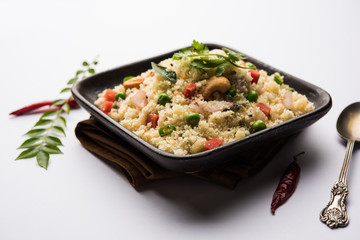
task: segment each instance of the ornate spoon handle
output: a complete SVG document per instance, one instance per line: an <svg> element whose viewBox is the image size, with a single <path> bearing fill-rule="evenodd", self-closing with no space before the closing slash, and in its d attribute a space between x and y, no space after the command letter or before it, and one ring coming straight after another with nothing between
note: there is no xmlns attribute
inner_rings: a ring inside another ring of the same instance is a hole
<svg viewBox="0 0 360 240"><path fill-rule="evenodd" d="M342 182L339 182L335 183L331 191L331 199L327 206L321 211L320 216L320 220L325 223L325 224L331 228L343 227L347 225L349 221L349 219L346 208L345 204L345 200L348 194L348 189L346 184Z"/></svg>
<svg viewBox="0 0 360 240"><path fill-rule="evenodd" d="M346 153L343 165L340 174L338 181L334 185L331 191L331 197L330 201L325 208L321 211L320 216L320 220L324 223L331 228L343 227L347 226L349 221L349 217L346 208L345 201L348 194L348 189L346 180L350 161L354 145L354 140L348 140L346 149Z"/></svg>

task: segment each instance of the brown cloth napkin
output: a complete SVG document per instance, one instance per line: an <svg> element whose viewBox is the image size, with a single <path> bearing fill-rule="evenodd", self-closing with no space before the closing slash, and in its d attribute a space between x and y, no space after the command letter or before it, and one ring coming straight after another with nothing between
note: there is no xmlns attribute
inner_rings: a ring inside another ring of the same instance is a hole
<svg viewBox="0 0 360 240"><path fill-rule="evenodd" d="M137 189L142 186L155 180L164 179L185 175L185 173L181 173L168 170L158 165L141 153L131 145L114 134L104 127L94 118L79 122L75 129L75 133L78 139L87 150L101 158L114 163L119 166L121 171L127 178L132 186ZM214 169L188 174L189 175L221 185L227 188L233 189L239 180L253 175L262 169L271 159L281 147L286 139L266 147L262 146L257 152L245 153L236 160L225 164Z"/></svg>

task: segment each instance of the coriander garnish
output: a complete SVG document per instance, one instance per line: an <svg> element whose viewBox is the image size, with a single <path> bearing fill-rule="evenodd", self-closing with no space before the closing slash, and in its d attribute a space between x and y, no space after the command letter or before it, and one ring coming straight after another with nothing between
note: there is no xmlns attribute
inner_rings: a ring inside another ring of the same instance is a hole
<svg viewBox="0 0 360 240"><path fill-rule="evenodd" d="M174 60L180 60L185 57L201 57L192 60L190 64L192 66L200 69L207 70L211 69L216 68L216 76L220 76L224 73L226 65L230 64L234 66L239 68L250 69L256 69L256 66L252 64L248 64L244 66L239 65L236 63L240 60L246 59L244 54L237 53L225 48L222 48L226 55L216 54L211 54L207 46L194 40L193 41L192 47L183 49L177 53L174 54L173 57ZM218 58L213 58L214 55Z"/></svg>

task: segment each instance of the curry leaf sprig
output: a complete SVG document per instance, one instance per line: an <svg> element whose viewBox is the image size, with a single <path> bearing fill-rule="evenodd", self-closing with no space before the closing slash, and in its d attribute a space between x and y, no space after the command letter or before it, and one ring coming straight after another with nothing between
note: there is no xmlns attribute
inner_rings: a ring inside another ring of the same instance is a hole
<svg viewBox="0 0 360 240"><path fill-rule="evenodd" d="M253 64L247 64L244 66L237 65L237 61L247 59L243 54L237 53L226 48L222 48L226 55L210 53L208 47L203 44L193 40L192 47L183 49L173 55L173 60L179 60L186 57L198 57L191 61L190 65L200 69L207 70L216 68L216 75L220 76L224 73L226 65L230 64L234 66L239 68L250 69L256 69L256 66Z"/></svg>
<svg viewBox="0 0 360 240"><path fill-rule="evenodd" d="M67 136L64 129L66 126L66 120L62 113L69 114L72 105L76 104L72 97L70 97L63 99L56 99L50 106L54 109L44 112L40 118L30 130L24 135L29 138L23 142L18 149L24 149L15 160L26 159L36 157L39 166L47 169L51 153L52 154L62 154L62 151L58 147L63 145L59 137L62 136ZM70 92L71 86L80 79L83 79L90 75L95 73L94 67L98 64L97 60L90 62L84 61L82 64L82 68L76 72L75 77L69 80L66 87L62 89L60 93Z"/></svg>

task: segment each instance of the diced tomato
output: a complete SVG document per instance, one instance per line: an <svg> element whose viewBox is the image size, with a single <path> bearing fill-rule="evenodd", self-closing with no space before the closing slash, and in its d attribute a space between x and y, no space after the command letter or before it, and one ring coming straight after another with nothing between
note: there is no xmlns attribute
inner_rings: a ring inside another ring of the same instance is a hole
<svg viewBox="0 0 360 240"><path fill-rule="evenodd" d="M268 117L270 116L270 114L271 108L266 105L262 103L259 103L255 106L259 107L262 112Z"/></svg>
<svg viewBox="0 0 360 240"><path fill-rule="evenodd" d="M196 95L197 88L195 83L190 83L186 88L184 92L184 94L185 98L189 98L190 99L194 96Z"/></svg>
<svg viewBox="0 0 360 240"><path fill-rule="evenodd" d="M101 105L101 111L102 111L107 114L111 111L113 104L113 102L109 101L104 101Z"/></svg>
<svg viewBox="0 0 360 240"><path fill-rule="evenodd" d="M250 72L252 79L251 84L254 83L256 84L258 82L259 76L259 71L261 70L257 69L256 70L252 69L249 69L248 71Z"/></svg>
<svg viewBox="0 0 360 240"><path fill-rule="evenodd" d="M107 89L104 95L104 99L110 101L115 101L115 97L117 93L114 91L110 89Z"/></svg>
<svg viewBox="0 0 360 240"><path fill-rule="evenodd" d="M148 114L147 117L146 123L150 123L149 122L151 123L151 128L156 128L158 122L159 116L160 115L154 114Z"/></svg>
<svg viewBox="0 0 360 240"><path fill-rule="evenodd" d="M217 138L213 138L211 139L204 144L204 148L207 150L213 149L218 147L222 145L223 144L223 140Z"/></svg>

